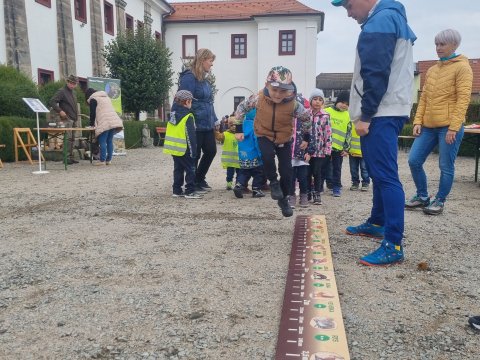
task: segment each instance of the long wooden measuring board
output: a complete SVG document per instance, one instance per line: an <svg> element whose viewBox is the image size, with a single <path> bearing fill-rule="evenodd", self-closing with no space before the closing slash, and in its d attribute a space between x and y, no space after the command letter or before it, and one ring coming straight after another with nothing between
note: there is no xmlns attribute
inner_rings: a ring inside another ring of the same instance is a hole
<svg viewBox="0 0 480 360"><path fill-rule="evenodd" d="M276 360L350 360L348 346L334 273L325 216L314 215L312 216L297 216L293 237L292 247L279 332L277 343Z"/></svg>

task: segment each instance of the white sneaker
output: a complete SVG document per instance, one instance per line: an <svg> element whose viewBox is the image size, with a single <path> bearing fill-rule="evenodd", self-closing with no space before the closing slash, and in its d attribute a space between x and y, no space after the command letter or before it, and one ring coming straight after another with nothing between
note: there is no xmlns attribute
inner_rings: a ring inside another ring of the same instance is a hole
<svg viewBox="0 0 480 360"><path fill-rule="evenodd" d="M199 199L203 198L203 195L198 193L199 192L191 192L193 193L186 194L183 196L187 199Z"/></svg>

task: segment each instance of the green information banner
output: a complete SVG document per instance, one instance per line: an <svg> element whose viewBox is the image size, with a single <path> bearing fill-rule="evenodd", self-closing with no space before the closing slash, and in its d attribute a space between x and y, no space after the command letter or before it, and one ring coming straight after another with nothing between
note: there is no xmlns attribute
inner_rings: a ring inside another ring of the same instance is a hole
<svg viewBox="0 0 480 360"><path fill-rule="evenodd" d="M121 91L121 81L118 79L103 78L95 77L88 77L88 87L97 90L101 91L105 91L111 99L114 108L116 112L120 115L122 114Z"/></svg>

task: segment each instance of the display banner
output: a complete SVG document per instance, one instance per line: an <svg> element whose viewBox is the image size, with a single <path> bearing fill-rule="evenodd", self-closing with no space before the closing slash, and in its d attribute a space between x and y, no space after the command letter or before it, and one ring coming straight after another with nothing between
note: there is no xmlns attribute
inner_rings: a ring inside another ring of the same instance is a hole
<svg viewBox="0 0 480 360"><path fill-rule="evenodd" d="M103 78L95 77L88 77L88 87L97 90L101 91L105 91L111 99L114 108L116 112L120 115L122 114L121 89L121 81L118 79Z"/></svg>

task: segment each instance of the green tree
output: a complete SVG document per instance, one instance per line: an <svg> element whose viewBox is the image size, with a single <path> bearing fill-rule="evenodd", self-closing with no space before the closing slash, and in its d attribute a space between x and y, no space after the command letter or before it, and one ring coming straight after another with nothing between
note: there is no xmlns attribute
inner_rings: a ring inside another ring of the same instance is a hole
<svg viewBox="0 0 480 360"><path fill-rule="evenodd" d="M0 116L9 116L32 117L35 115L21 98L37 98L38 94L37 85L28 76L9 65L0 65Z"/></svg>
<svg viewBox="0 0 480 360"><path fill-rule="evenodd" d="M119 34L112 42L105 46L103 54L109 71L108 77L120 79L122 87L122 104L126 112L134 112L138 121L140 111L153 111L163 104L168 97L169 90L172 85L172 75L171 52L151 35L149 28L139 28L135 32L129 31Z"/></svg>

